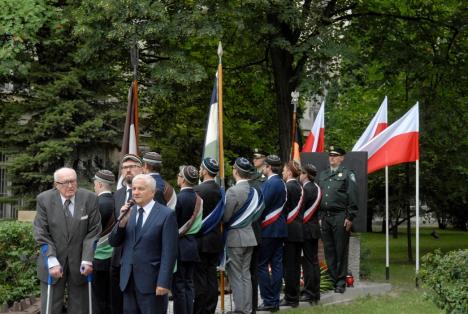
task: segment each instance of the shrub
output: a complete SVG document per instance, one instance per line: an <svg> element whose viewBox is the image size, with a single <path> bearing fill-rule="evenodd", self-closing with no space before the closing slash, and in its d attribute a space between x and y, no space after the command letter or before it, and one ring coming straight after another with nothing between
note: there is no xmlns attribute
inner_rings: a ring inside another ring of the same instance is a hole
<svg viewBox="0 0 468 314"><path fill-rule="evenodd" d="M0 221L0 305L6 302L10 305L14 302L31 295L37 295L39 292L39 284L36 278L36 248L32 233L32 227L31 223L25 223L14 221Z"/></svg>
<svg viewBox="0 0 468 314"><path fill-rule="evenodd" d="M468 306L468 249L454 251L444 254L438 249L433 253L426 254L422 259L422 265L420 273L420 277L422 281L430 290L428 298L432 300L439 308L443 309L448 313L466 313Z"/></svg>

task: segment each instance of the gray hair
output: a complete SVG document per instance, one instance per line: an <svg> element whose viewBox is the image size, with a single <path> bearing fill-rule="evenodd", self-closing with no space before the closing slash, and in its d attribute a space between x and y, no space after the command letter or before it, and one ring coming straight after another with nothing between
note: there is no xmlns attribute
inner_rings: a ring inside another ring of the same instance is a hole
<svg viewBox="0 0 468 314"><path fill-rule="evenodd" d="M77 176L76 171L72 168L67 167L63 167L61 168L56 170L53 175L54 181L58 182L59 180L60 182L60 176L63 175L64 172L73 172L75 176L75 179Z"/></svg>
<svg viewBox="0 0 468 314"><path fill-rule="evenodd" d="M156 182L154 178L150 175L146 174L139 174L135 176L132 181L132 187L135 180L143 180L148 187L154 192L156 192Z"/></svg>

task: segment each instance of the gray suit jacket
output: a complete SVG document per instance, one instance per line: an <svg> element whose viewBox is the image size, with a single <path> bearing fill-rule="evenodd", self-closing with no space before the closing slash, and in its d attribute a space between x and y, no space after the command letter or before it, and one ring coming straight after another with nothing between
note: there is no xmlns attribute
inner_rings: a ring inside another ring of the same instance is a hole
<svg viewBox="0 0 468 314"><path fill-rule="evenodd" d="M55 189L51 189L41 193L37 196L36 215L33 225L34 229L34 238L39 246L46 244L49 246L45 256L55 256L65 271L68 267L70 271L70 279L73 284L84 284L87 278L79 273L82 260L92 262L94 255L94 242L97 241L102 228L101 227L100 216L98 206L98 197L93 193L84 189L78 189L75 196L75 201L73 221L68 231L64 211L59 191ZM37 270L38 277L42 282L47 282L48 276L48 270L45 264L46 260L42 254L38 257Z"/></svg>
<svg viewBox="0 0 468 314"><path fill-rule="evenodd" d="M233 186L227 190L226 195L226 200L223 221L228 222L234 213L242 207L245 203L247 199L249 194L250 188L248 181L242 181ZM246 226L246 227L238 229L231 229L227 231L227 238L226 243L228 247L243 247L256 246L257 242L255 238L255 235L251 225Z"/></svg>

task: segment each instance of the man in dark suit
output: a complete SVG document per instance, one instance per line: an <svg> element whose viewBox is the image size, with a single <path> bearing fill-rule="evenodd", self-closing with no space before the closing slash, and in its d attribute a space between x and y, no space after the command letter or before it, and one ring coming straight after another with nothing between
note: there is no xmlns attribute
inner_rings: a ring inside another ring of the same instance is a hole
<svg viewBox="0 0 468 314"><path fill-rule="evenodd" d="M162 158L160 154L155 152L148 152L143 155L143 163L144 173L149 174L155 179L156 183L157 189L155 197L155 201L156 201L174 210L176 205L177 199L176 194L173 187L166 181L162 177L160 173L162 168Z"/></svg>
<svg viewBox="0 0 468 314"><path fill-rule="evenodd" d="M141 159L137 156L132 154L126 154L121 161L121 175L124 176L123 182L123 186L114 193L114 216L116 220L119 216L121 207L131 199L132 199L132 181L135 176L143 172L142 163ZM112 314L123 314L123 296L120 287L120 271L121 249L120 247L115 247L113 251L111 262L111 306Z"/></svg>
<svg viewBox="0 0 468 314"><path fill-rule="evenodd" d="M258 307L258 311L277 311L279 307L283 273L283 266L282 262L283 250L283 242L287 235L286 217L283 213L283 208L286 201L286 187L282 178L278 175L282 169L282 163L279 157L275 155L269 155L265 160L263 172L267 179L262 186L262 190L265 207L261 217L261 227L262 243L260 247L260 252L258 270L260 293L264 303ZM271 275L268 269L270 265L271 269Z"/></svg>
<svg viewBox="0 0 468 314"><path fill-rule="evenodd" d="M295 307L299 306L300 288L301 262L301 257L303 238L302 204L303 200L303 190L297 179L301 171L299 162L291 160L284 165L282 174L283 178L286 182L287 192L287 200L284 207L284 211L287 218L288 235L285 241L283 249L284 251L283 257L284 277L285 286L284 293L284 299L281 301L280 306L290 306Z"/></svg>
<svg viewBox="0 0 468 314"><path fill-rule="evenodd" d="M167 295L169 291L177 254L178 237L176 217L174 211L158 203L153 200L156 189L155 180L149 175L141 174L134 177L132 181L132 195L136 205L132 207L126 204L120 209L123 216L113 229L109 238L110 244L115 247L122 246L120 285L124 298L123 302L124 312L133 314L144 313L167 313Z"/></svg>
<svg viewBox="0 0 468 314"><path fill-rule="evenodd" d="M174 314L193 314L194 291L193 278L194 266L199 260L198 249L197 242L194 235L198 231L201 224L202 211L203 201L195 192L193 188L198 182L198 172L196 168L192 166L181 166L177 180L177 184L181 189L177 197L177 202L175 210L179 232L179 244L177 264L177 270L174 275L172 292L174 300Z"/></svg>
<svg viewBox="0 0 468 314"><path fill-rule="evenodd" d="M61 168L54 173L54 188L39 194L37 198L36 216L34 222L34 237L41 249L42 254L38 259L38 266L37 271L38 277L41 282L41 313L46 313L48 284L48 275L53 279L49 308L53 314L61 314L64 303L65 287L67 287L68 295L73 297L68 298L68 313L88 313L88 293L86 276L92 273L93 269L92 263L94 254L94 245L101 231L101 224L97 196L92 192L78 188L76 171L70 168Z"/></svg>
<svg viewBox="0 0 468 314"><path fill-rule="evenodd" d="M301 294L300 301L307 301L311 303L317 303L320 299L320 269L318 255L318 243L320 236L320 229L318 216L317 212L320 204L321 194L320 187L314 181L317 171L315 166L311 164L305 164L302 169L300 179L304 189L303 218L304 239L303 248L303 260L302 264L304 277L304 288Z"/></svg>
<svg viewBox="0 0 468 314"><path fill-rule="evenodd" d="M110 296L111 291L110 286L110 265L113 249L108 242L108 236L114 222L114 200L112 192L112 186L115 182L115 176L110 170L99 170L94 177L94 192L98 195L99 209L101 217L101 221L102 231L96 249L93 263L94 273L94 278L92 283L93 287L93 314L107 314L111 312L110 303L111 305Z"/></svg>
<svg viewBox="0 0 468 314"><path fill-rule="evenodd" d="M194 309L194 314L214 314L216 309L218 298L217 263L218 265L219 255L223 249L220 222L211 231L204 235L201 230L196 236L198 245L198 250L201 261L195 264L194 277L195 296ZM205 219L215 208L221 198L220 186L216 183L215 178L219 170L219 164L214 158L208 158L203 159L199 172L199 175L202 181L199 185L194 187L195 192L203 199L203 214L202 218Z"/></svg>

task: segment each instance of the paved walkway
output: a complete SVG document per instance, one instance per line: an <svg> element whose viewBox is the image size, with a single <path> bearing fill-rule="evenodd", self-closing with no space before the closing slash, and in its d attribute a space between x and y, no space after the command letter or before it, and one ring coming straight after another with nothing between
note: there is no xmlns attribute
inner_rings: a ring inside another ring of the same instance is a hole
<svg viewBox="0 0 468 314"><path fill-rule="evenodd" d="M391 291L391 285L388 283L377 283L362 281L360 281L355 287L347 288L344 294L334 293L333 291L325 293L321 295L321 299L318 305L336 304L349 302L357 298L366 296L371 295L380 295L388 293ZM224 296L225 302L224 312L231 311L234 305L232 299L232 295L230 294ZM302 308L312 307L312 305L307 302L300 302L299 307ZM221 308L220 299L219 299L216 313L222 314ZM173 313L172 302L169 302L169 313ZM291 309L291 307L282 307L279 309ZM257 313L271 313L269 312L264 312L260 311ZM261 303L261 299L259 295L259 303Z"/></svg>

